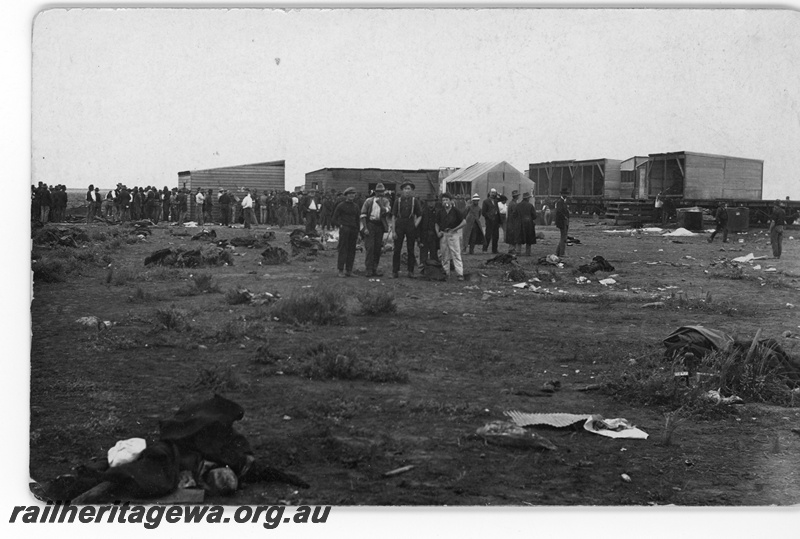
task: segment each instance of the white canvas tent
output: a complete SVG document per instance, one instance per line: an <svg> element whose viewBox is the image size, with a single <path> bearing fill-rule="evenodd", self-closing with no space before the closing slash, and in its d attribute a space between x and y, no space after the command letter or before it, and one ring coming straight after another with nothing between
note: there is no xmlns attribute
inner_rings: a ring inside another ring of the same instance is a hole
<svg viewBox="0 0 800 539"><path fill-rule="evenodd" d="M466 168L460 169L446 178L443 183L443 190L455 195L459 194L471 196L477 192L483 199L493 187L500 194L510 198L512 190L518 190L521 196L525 191L534 193L535 183L511 165L504 161L499 162L488 162L476 163Z"/></svg>

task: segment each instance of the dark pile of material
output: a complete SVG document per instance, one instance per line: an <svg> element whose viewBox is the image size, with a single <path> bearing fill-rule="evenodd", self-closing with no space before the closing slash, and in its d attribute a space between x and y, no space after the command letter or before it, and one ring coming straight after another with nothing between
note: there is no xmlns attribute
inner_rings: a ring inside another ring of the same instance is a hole
<svg viewBox="0 0 800 539"><path fill-rule="evenodd" d="M244 410L240 405L216 394L212 399L189 404L178 410L173 418L159 422L160 439L148 443L146 448L134 461L111 468L105 455L86 464L76 467L73 474L59 476L52 481L36 484L32 490L41 499L52 502L74 500L81 503L96 503L150 499L167 495L178 489L180 476L191 475L197 485L210 492L215 493L205 480L211 470L228 467L235 473L238 483L276 481L307 488L308 484L298 477L261 464L254 456L249 441L233 428L233 423L244 417Z"/></svg>
<svg viewBox="0 0 800 539"><path fill-rule="evenodd" d="M187 250L180 248L167 248L156 251L145 259L144 264L146 266L153 264L157 265L190 268L206 266L218 266L226 264L233 265L233 258L230 251L213 245L208 245L199 249Z"/></svg>
<svg viewBox="0 0 800 539"><path fill-rule="evenodd" d="M613 266L605 259L602 256L598 255L593 257L592 262L589 264L582 265L578 268L581 273L588 273L593 274L598 271L611 272L615 270L614 266Z"/></svg>

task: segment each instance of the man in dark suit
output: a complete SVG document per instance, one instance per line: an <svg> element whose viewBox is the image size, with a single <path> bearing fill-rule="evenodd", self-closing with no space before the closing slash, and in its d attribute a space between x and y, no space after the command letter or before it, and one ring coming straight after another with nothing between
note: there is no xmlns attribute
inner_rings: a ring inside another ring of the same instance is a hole
<svg viewBox="0 0 800 539"><path fill-rule="evenodd" d="M89 185L88 190L86 195L87 209L87 214L86 221L88 225L93 222L95 215L95 190L93 185Z"/></svg>
<svg viewBox="0 0 800 539"><path fill-rule="evenodd" d="M567 197L569 194L569 190L565 188L561 190L561 195L555 206L555 225L560 231L560 238L556 252L556 256L562 257L565 255L565 251L569 227L569 219L570 215L567 203Z"/></svg>
<svg viewBox="0 0 800 539"><path fill-rule="evenodd" d="M482 205L481 214L484 218L486 230L483 247L483 252L486 252L490 242L492 246L492 253L497 255L498 251L499 232L501 221L501 217L498 204L497 192L495 188L491 188L489 193Z"/></svg>

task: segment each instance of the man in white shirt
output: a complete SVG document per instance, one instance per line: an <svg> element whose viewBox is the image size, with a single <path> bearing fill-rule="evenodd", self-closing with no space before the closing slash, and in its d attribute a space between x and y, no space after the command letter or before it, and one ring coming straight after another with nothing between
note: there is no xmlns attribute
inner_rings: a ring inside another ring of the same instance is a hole
<svg viewBox="0 0 800 539"><path fill-rule="evenodd" d="M204 226L204 207L205 197L203 193L201 188L198 187L197 192L195 196L195 204L196 202L195 210L197 214L197 221L200 226Z"/></svg>
<svg viewBox="0 0 800 539"><path fill-rule="evenodd" d="M309 189L308 193L304 201L303 207L303 211L306 221L306 233L308 234L316 231L316 228L319 212L321 205L315 189Z"/></svg>
<svg viewBox="0 0 800 539"><path fill-rule="evenodd" d="M291 198L292 202L291 213L291 224L296 225L300 223L299 218L299 199L296 194L293 194Z"/></svg>
<svg viewBox="0 0 800 539"><path fill-rule="evenodd" d="M255 218L253 210L253 200L249 189L245 189L245 195L241 202L241 206L243 211L244 223L244 228L248 229L251 228L251 223L254 222Z"/></svg>

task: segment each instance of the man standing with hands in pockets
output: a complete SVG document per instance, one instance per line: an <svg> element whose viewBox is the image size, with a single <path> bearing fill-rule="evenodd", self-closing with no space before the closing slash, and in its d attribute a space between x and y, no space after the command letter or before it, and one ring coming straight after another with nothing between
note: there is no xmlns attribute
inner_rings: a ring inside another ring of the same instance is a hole
<svg viewBox="0 0 800 539"><path fill-rule="evenodd" d="M459 281L463 281L464 277L463 266L461 254L461 229L465 226L466 222L465 218L454 205L450 194L445 192L442 196L442 208L439 213L435 227L439 238L440 238L441 260L444 272L449 278L450 268L450 262L452 259Z"/></svg>

